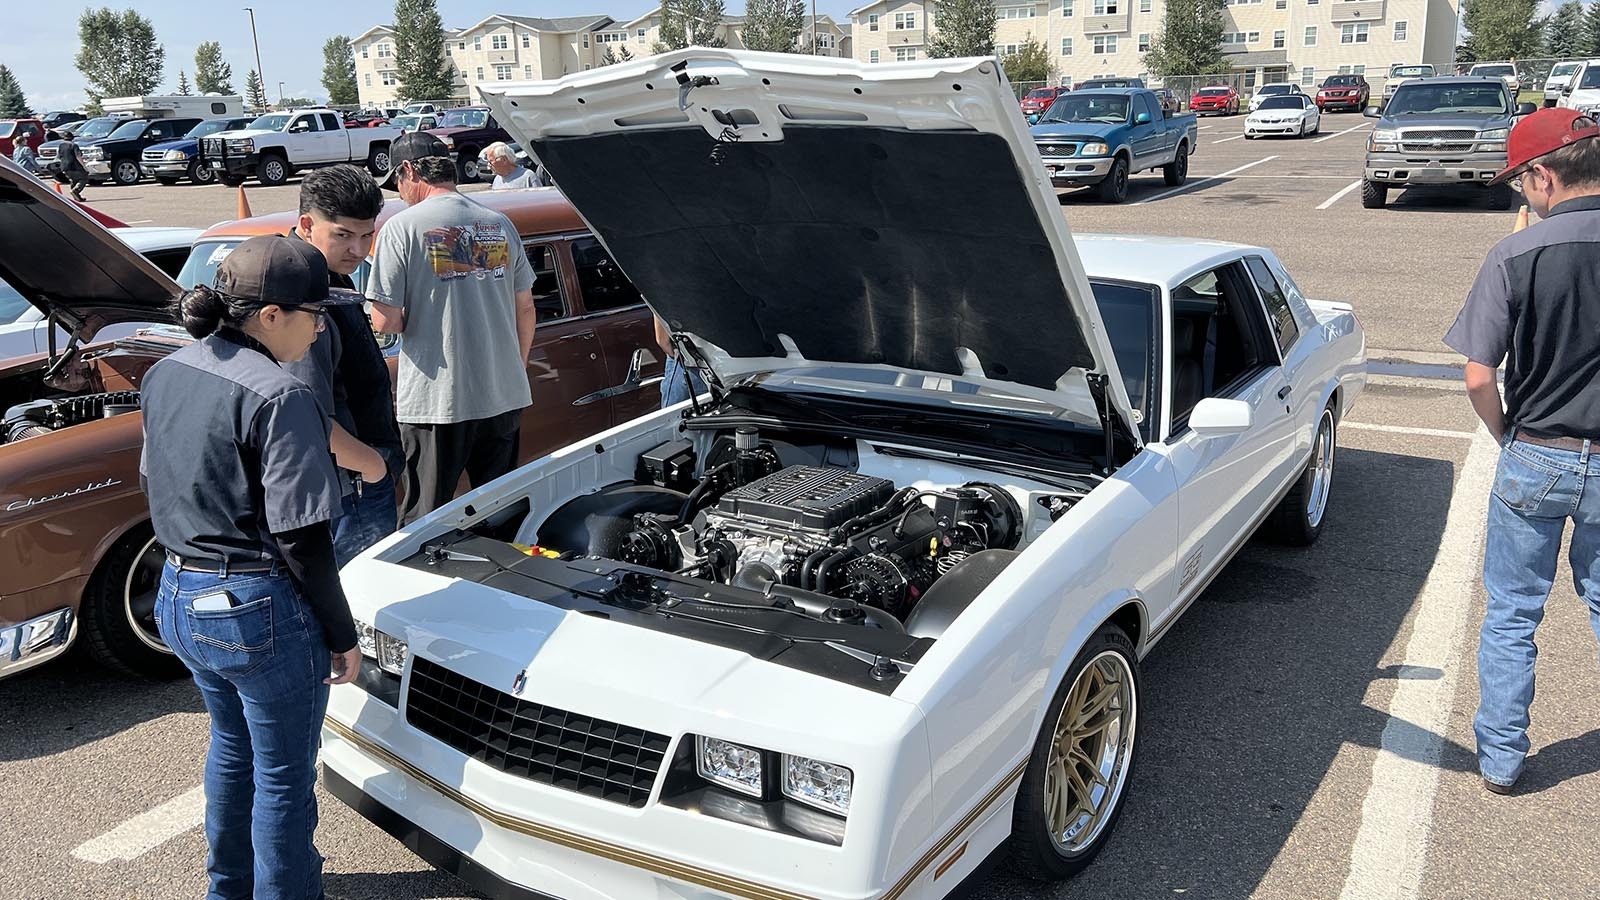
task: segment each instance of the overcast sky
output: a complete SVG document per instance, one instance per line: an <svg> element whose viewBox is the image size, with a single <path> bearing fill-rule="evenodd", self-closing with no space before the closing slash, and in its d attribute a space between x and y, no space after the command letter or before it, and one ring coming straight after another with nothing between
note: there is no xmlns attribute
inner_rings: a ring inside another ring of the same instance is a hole
<svg viewBox="0 0 1600 900"><path fill-rule="evenodd" d="M324 0L259 1L254 4L265 86L271 100L277 100L279 80L285 95L327 99L321 82L323 41L335 34L354 36L374 25L391 22L393 6L386 3L329 3ZM78 50L77 17L85 7L63 5L59 10L47 2L7 3L6 26L0 33L0 60L16 74L35 112L80 106L85 100L82 77L73 62ZM186 70L193 83L195 48L205 40L218 40L234 72L234 88L243 93L246 73L256 66L248 15L242 8L252 1L196 3L191 0L142 0L136 7L151 20L167 53L161 93L175 93L179 70ZM549 0L532 5L484 0L440 0L440 13L448 27L466 27L496 13L551 17L596 14L627 21L657 6L650 0ZM818 0L818 11L843 20L853 3ZM743 0L727 0L728 14L742 13Z"/></svg>

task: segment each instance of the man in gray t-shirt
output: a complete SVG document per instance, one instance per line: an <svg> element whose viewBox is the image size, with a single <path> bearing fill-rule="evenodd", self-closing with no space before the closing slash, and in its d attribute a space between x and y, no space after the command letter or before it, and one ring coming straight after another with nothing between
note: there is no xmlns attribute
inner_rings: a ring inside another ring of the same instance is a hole
<svg viewBox="0 0 1600 900"><path fill-rule="evenodd" d="M496 142L488 147L485 153L491 169L495 175L491 190L520 189L549 186L553 183L543 167L530 168L518 162L513 151L509 145L503 142Z"/></svg>
<svg viewBox="0 0 1600 900"><path fill-rule="evenodd" d="M389 219L377 236L371 273L366 284L374 326L381 332L403 334L397 379L397 413L406 460L406 497L400 520L406 524L452 499L463 471L474 488L509 472L516 463L521 413L532 402L526 365L535 330L532 272L514 225L506 216L479 205L456 191L454 163L442 141L429 133L404 134L391 147L392 170L383 187L397 190L410 207Z"/></svg>

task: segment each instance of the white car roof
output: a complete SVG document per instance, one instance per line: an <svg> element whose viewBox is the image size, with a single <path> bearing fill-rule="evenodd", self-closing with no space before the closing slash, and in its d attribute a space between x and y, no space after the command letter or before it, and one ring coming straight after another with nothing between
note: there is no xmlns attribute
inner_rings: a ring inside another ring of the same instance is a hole
<svg viewBox="0 0 1600 900"><path fill-rule="evenodd" d="M142 253L192 246L195 240L203 233L203 229L165 226L129 226L110 229L111 233L118 237L135 250Z"/></svg>
<svg viewBox="0 0 1600 900"><path fill-rule="evenodd" d="M1109 279L1174 287L1195 274L1216 267L1250 253L1272 258L1270 252L1258 247L1227 242L1177 237L1113 234L1074 234L1074 240L1089 279Z"/></svg>

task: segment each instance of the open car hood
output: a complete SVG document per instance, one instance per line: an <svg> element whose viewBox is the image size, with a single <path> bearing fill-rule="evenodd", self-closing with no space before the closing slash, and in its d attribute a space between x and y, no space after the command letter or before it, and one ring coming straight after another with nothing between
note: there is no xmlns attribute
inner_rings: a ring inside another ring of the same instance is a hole
<svg viewBox="0 0 1600 900"><path fill-rule="evenodd" d="M180 288L172 279L45 183L24 172L9 160L0 159L0 233L5 236L0 246L0 276L47 316L54 315L59 325L86 343L104 326L124 322L172 321L168 306L180 295Z"/></svg>
<svg viewBox="0 0 1600 900"><path fill-rule="evenodd" d="M1069 229L1011 88L992 59L945 59L885 66L789 54L691 48L547 81L481 90L498 119L547 170L657 313L696 345L724 385L758 373L827 365L830 378L854 365L907 373L933 388L954 376L989 392L1044 401L1078 422L1098 423L1103 413L1137 443L1138 428Z"/></svg>

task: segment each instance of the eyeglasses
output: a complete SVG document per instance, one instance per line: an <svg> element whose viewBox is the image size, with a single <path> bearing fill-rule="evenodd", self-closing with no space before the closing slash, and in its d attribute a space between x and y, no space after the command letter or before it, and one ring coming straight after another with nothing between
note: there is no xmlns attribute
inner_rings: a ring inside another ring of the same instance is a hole
<svg viewBox="0 0 1600 900"><path fill-rule="evenodd" d="M315 317L317 330L321 331L326 327L328 320L328 312L325 307L318 305L279 304L281 309L309 313Z"/></svg>
<svg viewBox="0 0 1600 900"><path fill-rule="evenodd" d="M1518 172L1509 178L1507 184L1513 191L1519 194L1524 194L1523 179L1530 174L1534 174L1535 169L1531 166Z"/></svg>

